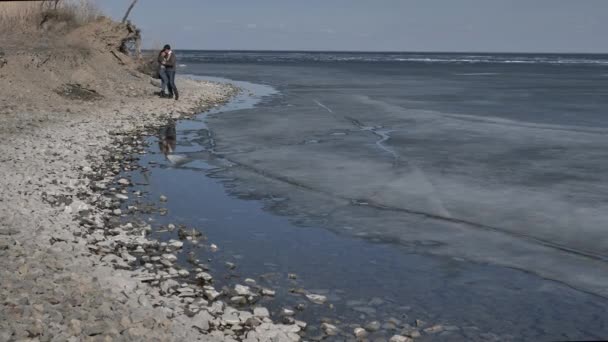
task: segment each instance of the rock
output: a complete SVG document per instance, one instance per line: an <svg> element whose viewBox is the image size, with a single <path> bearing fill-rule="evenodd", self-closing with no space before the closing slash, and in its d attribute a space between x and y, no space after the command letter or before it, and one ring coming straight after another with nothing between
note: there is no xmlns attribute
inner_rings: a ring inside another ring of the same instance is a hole
<svg viewBox="0 0 608 342"><path fill-rule="evenodd" d="M235 264L231 262L226 262L225 265L228 269L234 269L236 268L236 264Z"/></svg>
<svg viewBox="0 0 608 342"><path fill-rule="evenodd" d="M217 301L213 303L208 309L209 312L214 315L222 314L224 310L225 306L224 302L221 301Z"/></svg>
<svg viewBox="0 0 608 342"><path fill-rule="evenodd" d="M302 329L305 329L307 327L307 323L303 321L297 320L296 319L295 324Z"/></svg>
<svg viewBox="0 0 608 342"><path fill-rule="evenodd" d="M275 296L276 292L273 290L264 288L263 290L262 288L262 295L267 296Z"/></svg>
<svg viewBox="0 0 608 342"><path fill-rule="evenodd" d="M167 202L168 198L166 196L162 195L161 195L159 199L160 199L161 202Z"/></svg>
<svg viewBox="0 0 608 342"><path fill-rule="evenodd" d="M137 262L137 258L133 256L126 252L122 252L121 255L122 259L130 265L132 265L136 263Z"/></svg>
<svg viewBox="0 0 608 342"><path fill-rule="evenodd" d="M247 301L246 297L242 296L235 296L230 298L230 302L233 304L239 305L243 305L247 303Z"/></svg>
<svg viewBox="0 0 608 342"><path fill-rule="evenodd" d="M255 280L250 278L247 278L243 281L249 285L254 286L256 285L256 281Z"/></svg>
<svg viewBox="0 0 608 342"><path fill-rule="evenodd" d="M267 309L263 307L256 307L255 309L254 307L253 313L255 317L263 318L270 317L270 313L269 313L268 309Z"/></svg>
<svg viewBox="0 0 608 342"><path fill-rule="evenodd" d="M323 304L327 301L327 297L322 295L314 294L307 294L306 297L312 302L319 305Z"/></svg>
<svg viewBox="0 0 608 342"><path fill-rule="evenodd" d="M407 335L412 338L419 338L421 335L419 331L417 330L412 330L414 331L410 331Z"/></svg>
<svg viewBox="0 0 608 342"><path fill-rule="evenodd" d="M128 200L129 198L129 197L123 194L117 194L114 196L120 200Z"/></svg>
<svg viewBox="0 0 608 342"><path fill-rule="evenodd" d="M389 342L409 342L414 341L410 338L405 336L399 335L395 335L390 338Z"/></svg>
<svg viewBox="0 0 608 342"><path fill-rule="evenodd" d="M178 275L181 277L188 277L190 273L188 273L190 272L184 269L180 269L179 271L178 269Z"/></svg>
<svg viewBox="0 0 608 342"><path fill-rule="evenodd" d="M240 296L248 296L252 294L252 293L249 287L237 284L234 289L235 289L235 292Z"/></svg>
<svg viewBox="0 0 608 342"><path fill-rule="evenodd" d="M284 308L281 312L282 315L285 316L293 316L295 315L295 311L290 309Z"/></svg>
<svg viewBox="0 0 608 342"><path fill-rule="evenodd" d="M141 246L137 246L137 248L132 252L135 254L145 254L146 252L142 246L140 245Z"/></svg>
<svg viewBox="0 0 608 342"><path fill-rule="evenodd" d="M173 254L167 253L162 255L162 258L171 262L175 262L177 259L177 257Z"/></svg>
<svg viewBox="0 0 608 342"><path fill-rule="evenodd" d="M381 327L381 323L378 321L372 321L365 325L364 328L368 331L373 332L378 331Z"/></svg>
<svg viewBox="0 0 608 342"><path fill-rule="evenodd" d="M211 244L210 247L211 251L214 252L218 250L218 246L214 244Z"/></svg>
<svg viewBox="0 0 608 342"><path fill-rule="evenodd" d="M122 213L121 209L115 209L111 212L116 216L120 216Z"/></svg>
<svg viewBox="0 0 608 342"><path fill-rule="evenodd" d="M122 178L118 180L118 183L122 185L129 185L130 183L130 181L129 180L125 178Z"/></svg>
<svg viewBox="0 0 608 342"><path fill-rule="evenodd" d="M171 293L173 288L179 286L179 283L174 280L170 279L168 279L160 284L160 288L162 292L167 293Z"/></svg>
<svg viewBox="0 0 608 342"><path fill-rule="evenodd" d="M425 333L430 334L434 334L443 331L444 329L442 325L435 325L433 326L432 326L423 330Z"/></svg>
<svg viewBox="0 0 608 342"><path fill-rule="evenodd" d="M183 247L183 242L175 240L170 240L168 243L168 247L172 248L173 249L179 249Z"/></svg>
<svg viewBox="0 0 608 342"><path fill-rule="evenodd" d="M69 325L69 334L73 336L80 336L82 332L82 325L80 320L75 319L71 319Z"/></svg>
<svg viewBox="0 0 608 342"><path fill-rule="evenodd" d="M219 297L222 294L217 291L211 286L204 286L203 291L206 298L212 301Z"/></svg>
<svg viewBox="0 0 608 342"><path fill-rule="evenodd" d="M338 334L339 330L338 329L336 326L328 323L322 323L321 326L321 328L325 333L326 334L330 336L334 336Z"/></svg>
<svg viewBox="0 0 608 342"><path fill-rule="evenodd" d="M297 275L293 273L289 273L288 275L288 279L292 279L293 280L297 279Z"/></svg>
<svg viewBox="0 0 608 342"><path fill-rule="evenodd" d="M366 330L360 327L358 327L354 329L354 335L358 338L362 338L366 336L367 334Z"/></svg>
<svg viewBox="0 0 608 342"><path fill-rule="evenodd" d="M213 277L209 274L205 272L200 272L196 274L195 278L201 280L202 280L206 283L208 283L212 281Z"/></svg>
<svg viewBox="0 0 608 342"><path fill-rule="evenodd" d="M237 311L232 311L234 312L226 312L222 315L221 320L222 320L224 324L233 326L236 325L240 324L240 320Z"/></svg>
<svg viewBox="0 0 608 342"><path fill-rule="evenodd" d="M205 332L209 331L210 326L209 325L209 324L214 318L208 311L202 310L192 318L192 325L196 328Z"/></svg>
<svg viewBox="0 0 608 342"><path fill-rule="evenodd" d="M250 317L245 320L245 326L251 327L254 328L262 324L262 322L259 318L255 317Z"/></svg>

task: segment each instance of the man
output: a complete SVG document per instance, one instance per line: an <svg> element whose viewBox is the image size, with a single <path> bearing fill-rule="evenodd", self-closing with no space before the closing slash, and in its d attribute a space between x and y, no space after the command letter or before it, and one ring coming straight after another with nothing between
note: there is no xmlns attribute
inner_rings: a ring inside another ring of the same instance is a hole
<svg viewBox="0 0 608 342"><path fill-rule="evenodd" d="M168 80L168 84L167 82L169 93L169 98L173 98L173 95L175 95L175 100L179 100L179 96L177 88L175 85L176 60L175 53L171 49L170 45L165 45L164 48L166 56L166 61L165 59L164 64Z"/></svg>
<svg viewBox="0 0 608 342"><path fill-rule="evenodd" d="M159 94L163 98L168 96L166 91L168 83L168 77L165 64L167 59L166 49L163 48L160 52L158 56L159 70L159 76L161 80L161 90Z"/></svg>

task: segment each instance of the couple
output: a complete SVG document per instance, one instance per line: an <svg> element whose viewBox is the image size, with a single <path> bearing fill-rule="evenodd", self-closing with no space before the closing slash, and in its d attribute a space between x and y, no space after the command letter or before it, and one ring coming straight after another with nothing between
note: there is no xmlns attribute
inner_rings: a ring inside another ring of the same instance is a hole
<svg viewBox="0 0 608 342"><path fill-rule="evenodd" d="M172 98L175 94L175 100L179 99L178 91L175 85L176 59L175 53L171 49L170 45L165 45L159 54L158 58L159 68L159 73L161 80L161 88L160 97L167 98ZM168 88L168 93L166 92L166 88Z"/></svg>

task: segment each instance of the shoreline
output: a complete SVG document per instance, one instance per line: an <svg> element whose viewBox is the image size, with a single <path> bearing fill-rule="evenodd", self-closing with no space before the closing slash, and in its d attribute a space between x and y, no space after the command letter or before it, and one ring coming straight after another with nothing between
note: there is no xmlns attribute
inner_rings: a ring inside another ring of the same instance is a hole
<svg viewBox="0 0 608 342"><path fill-rule="evenodd" d="M178 305L174 302L153 309L149 301L156 296L157 290L138 282L130 269L114 269L93 253L87 244L99 237L85 232L82 218L96 212L96 225L104 226L105 216L111 213L98 211L87 203L87 198L95 200L96 194L89 187L87 178L115 146L113 140L143 128L160 126L168 119L176 119L189 116L226 102L236 93L236 89L230 86L180 78L182 98L177 102L147 97L139 101L109 100L103 102L103 108L90 108L88 114L84 103L64 108L64 116L42 111L32 113L12 111L13 116L5 119L5 130L11 131L1 149L3 178L0 200L1 208L0 248L2 259L3 297L8 299L0 312L0 341L28 338L38 338L44 340L67 340L74 337L101 339L105 337L135 340L194 340L211 338L192 328L194 319L184 314L178 315L170 308ZM117 169L93 177L98 181L107 181ZM81 215L80 222L74 218Z"/></svg>

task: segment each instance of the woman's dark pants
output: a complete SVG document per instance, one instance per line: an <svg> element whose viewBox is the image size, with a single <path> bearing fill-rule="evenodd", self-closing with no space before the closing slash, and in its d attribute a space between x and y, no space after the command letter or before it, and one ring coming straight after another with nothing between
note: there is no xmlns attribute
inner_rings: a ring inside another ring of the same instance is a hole
<svg viewBox="0 0 608 342"><path fill-rule="evenodd" d="M174 94L176 99L179 97L177 88L175 85L175 70L173 70L167 69L166 71L168 78L168 85L169 95L172 97Z"/></svg>

